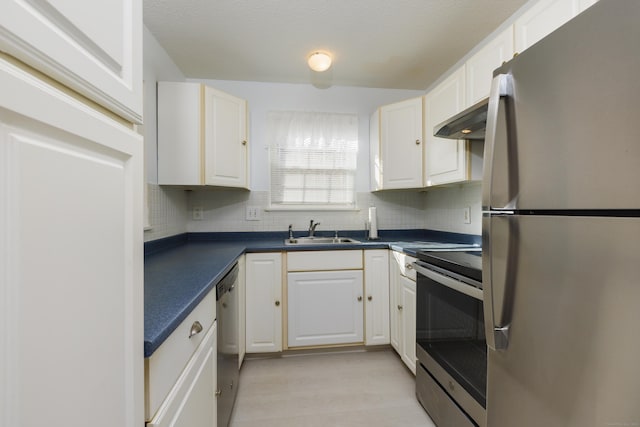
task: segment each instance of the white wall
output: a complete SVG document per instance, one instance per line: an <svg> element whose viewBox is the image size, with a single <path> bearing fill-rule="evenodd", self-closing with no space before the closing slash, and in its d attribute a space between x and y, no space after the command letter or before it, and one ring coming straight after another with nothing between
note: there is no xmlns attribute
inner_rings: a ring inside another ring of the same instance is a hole
<svg viewBox="0 0 640 427"><path fill-rule="evenodd" d="M376 108L382 105L422 95L424 91L349 87L330 87L326 89L319 89L310 84L290 84L212 80L189 80L198 81L247 100L250 113L249 139L251 146L251 190L260 191L267 191L269 186L267 142L266 138L266 120L267 112L275 110L311 111L325 112L357 113L359 121L359 136L358 171L356 178L356 192L369 191L369 122L370 116Z"/></svg>
<svg viewBox="0 0 640 427"><path fill-rule="evenodd" d="M145 144L145 159L146 177L148 182L145 196L149 212L149 219L150 227L145 229L144 240L148 241L186 232L187 224L187 196L185 191L165 188L157 186L157 131L156 108L156 82L162 80L181 81L186 78L145 26L143 33L143 42L144 118L143 132Z"/></svg>

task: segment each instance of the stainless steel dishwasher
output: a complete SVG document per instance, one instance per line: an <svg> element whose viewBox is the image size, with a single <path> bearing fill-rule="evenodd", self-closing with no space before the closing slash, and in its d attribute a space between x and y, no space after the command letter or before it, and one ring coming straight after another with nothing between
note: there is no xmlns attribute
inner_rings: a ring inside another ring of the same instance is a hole
<svg viewBox="0 0 640 427"><path fill-rule="evenodd" d="M239 303L237 285L239 267L236 263L229 273L218 283L216 288L217 312L217 388L216 392L217 408L217 426L222 427L228 426L235 401L237 393L239 373L238 318Z"/></svg>

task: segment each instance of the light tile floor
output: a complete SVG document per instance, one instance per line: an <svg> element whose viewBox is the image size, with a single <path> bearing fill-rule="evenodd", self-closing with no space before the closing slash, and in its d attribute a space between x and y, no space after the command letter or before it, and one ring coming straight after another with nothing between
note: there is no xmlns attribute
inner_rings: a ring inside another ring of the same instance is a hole
<svg viewBox="0 0 640 427"><path fill-rule="evenodd" d="M240 386L230 427L307 427L356 426L377 427L436 427L415 397L415 378L391 349L385 350L311 354L259 359L246 359L241 371Z"/></svg>

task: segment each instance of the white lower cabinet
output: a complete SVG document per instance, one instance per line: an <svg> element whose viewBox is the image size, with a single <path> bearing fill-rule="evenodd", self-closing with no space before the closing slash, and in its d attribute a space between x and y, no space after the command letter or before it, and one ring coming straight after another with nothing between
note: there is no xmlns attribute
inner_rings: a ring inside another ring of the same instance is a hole
<svg viewBox="0 0 640 427"><path fill-rule="evenodd" d="M365 299L365 345L382 345L390 343L390 331L389 300L390 296L389 275L389 251L386 249L364 250L364 277Z"/></svg>
<svg viewBox="0 0 640 427"><path fill-rule="evenodd" d="M417 259L392 250L389 264L390 273L390 343L407 366L415 375L416 369L416 353L415 349L416 333L416 290L415 271L412 264Z"/></svg>
<svg viewBox="0 0 640 427"><path fill-rule="evenodd" d="M248 253L246 259L246 353L282 352L282 253Z"/></svg>
<svg viewBox="0 0 640 427"><path fill-rule="evenodd" d="M400 311L402 311L401 320L400 355L403 361L415 376L416 370L416 282L404 276L400 277L401 290Z"/></svg>
<svg viewBox="0 0 640 427"><path fill-rule="evenodd" d="M238 265L239 269L237 282L238 292L238 338L239 368L241 367L246 353L246 264L245 255L242 255L238 260Z"/></svg>
<svg viewBox="0 0 640 427"><path fill-rule="evenodd" d="M152 420L147 423L147 427L215 427L217 423L216 386L216 364L217 360L216 343L216 324L214 323L207 333L200 345L178 379L174 387Z"/></svg>
<svg viewBox="0 0 640 427"><path fill-rule="evenodd" d="M288 347L293 347L357 343L363 341L363 275L361 270L346 270L341 271L299 272L288 273Z"/></svg>

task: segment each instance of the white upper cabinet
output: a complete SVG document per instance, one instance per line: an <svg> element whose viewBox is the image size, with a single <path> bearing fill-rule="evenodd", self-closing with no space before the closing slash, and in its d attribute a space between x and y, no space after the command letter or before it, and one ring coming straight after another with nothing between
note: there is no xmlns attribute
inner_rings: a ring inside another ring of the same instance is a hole
<svg viewBox="0 0 640 427"><path fill-rule="evenodd" d="M205 86L205 112L204 116L205 130L204 146L205 156L205 165L204 169L206 185L211 185L227 187L241 187L248 188L247 101Z"/></svg>
<svg viewBox="0 0 640 427"><path fill-rule="evenodd" d="M457 70L425 96L424 120L425 124L425 141L424 160L426 167L424 185L429 186L463 181L469 178L469 155L466 141L440 138L433 136L435 126L463 110L465 105L465 66Z"/></svg>
<svg viewBox="0 0 640 427"><path fill-rule="evenodd" d="M597 3L598 0L579 0L580 13L581 12L585 10L596 3Z"/></svg>
<svg viewBox="0 0 640 427"><path fill-rule="evenodd" d="M419 97L383 106L373 115L379 114L379 117L372 120L372 124L379 120L379 128L377 132L372 132L372 157L374 172L374 190L416 188L422 187L423 117L423 98ZM376 141L375 135L380 136Z"/></svg>
<svg viewBox="0 0 640 427"><path fill-rule="evenodd" d="M581 11L580 7L583 2L587 8L589 0L541 0L517 19L514 24L515 34L515 51L520 53L528 48L574 17Z"/></svg>
<svg viewBox="0 0 640 427"><path fill-rule="evenodd" d="M2 2L2 11L0 15L0 50L13 56L132 122L142 123L142 2L138 0L94 0L90 1L38 0L7 0Z"/></svg>
<svg viewBox="0 0 640 427"><path fill-rule="evenodd" d="M513 57L514 49L514 41L513 26L509 26L508 28L494 38L485 46L470 58L466 63L466 98L465 107L471 106L488 97L494 70L504 62L509 60Z"/></svg>
<svg viewBox="0 0 640 427"><path fill-rule="evenodd" d="M226 187L248 188L249 184L248 168L247 115L247 104L245 100L233 96L198 83L170 82L158 82L158 179L160 185L200 186L204 185Z"/></svg>

